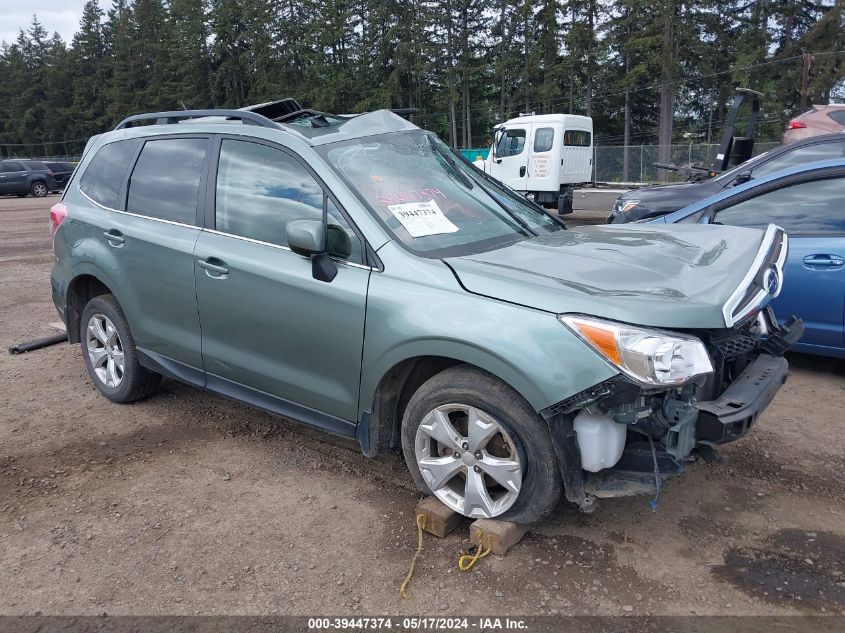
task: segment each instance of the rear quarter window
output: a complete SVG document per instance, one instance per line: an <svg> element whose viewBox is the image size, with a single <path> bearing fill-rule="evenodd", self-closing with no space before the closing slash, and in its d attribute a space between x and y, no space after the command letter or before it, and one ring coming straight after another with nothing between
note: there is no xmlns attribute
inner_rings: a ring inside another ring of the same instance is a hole
<svg viewBox="0 0 845 633"><path fill-rule="evenodd" d="M564 133L564 146L587 147L591 146L591 133L587 131L577 130L566 130Z"/></svg>
<svg viewBox="0 0 845 633"><path fill-rule="evenodd" d="M114 209L122 210L122 201L118 201L118 197L127 169L140 141L136 139L131 139L114 142L104 145L100 148L85 169L80 182L80 189L87 196L102 206Z"/></svg>
<svg viewBox="0 0 845 633"><path fill-rule="evenodd" d="M30 169L38 171L49 171L49 169L45 163L36 161L26 161L25 163Z"/></svg>

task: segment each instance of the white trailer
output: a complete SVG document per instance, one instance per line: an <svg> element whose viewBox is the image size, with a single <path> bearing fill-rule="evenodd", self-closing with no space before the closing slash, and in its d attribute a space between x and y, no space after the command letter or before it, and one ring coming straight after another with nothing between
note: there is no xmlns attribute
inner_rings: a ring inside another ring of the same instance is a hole
<svg viewBox="0 0 845 633"><path fill-rule="evenodd" d="M561 214L572 212L572 189L577 185L591 181L592 174L593 148L593 123L590 117L568 114L523 115L496 126L494 140L486 160L476 162L476 166L507 185L547 207L557 207Z"/></svg>

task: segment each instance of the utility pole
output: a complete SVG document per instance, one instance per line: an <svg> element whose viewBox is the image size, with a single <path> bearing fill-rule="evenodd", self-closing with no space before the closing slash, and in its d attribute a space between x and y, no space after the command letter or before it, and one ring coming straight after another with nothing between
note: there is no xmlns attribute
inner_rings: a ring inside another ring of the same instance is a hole
<svg viewBox="0 0 845 633"><path fill-rule="evenodd" d="M808 100L808 85L810 64L813 57L810 53L802 53L802 71L801 94L801 114L807 110Z"/></svg>

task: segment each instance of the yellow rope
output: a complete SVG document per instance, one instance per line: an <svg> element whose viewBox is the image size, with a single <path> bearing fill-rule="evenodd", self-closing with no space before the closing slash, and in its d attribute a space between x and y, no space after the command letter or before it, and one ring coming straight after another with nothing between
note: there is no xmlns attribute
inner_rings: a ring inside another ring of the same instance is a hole
<svg viewBox="0 0 845 633"><path fill-rule="evenodd" d="M482 539L483 533L481 529L477 529L476 536L478 541L478 545L474 554L465 554L460 556L458 562L458 567L460 571L465 572L471 570L478 560L490 554L492 550L492 535L487 535L487 546L485 550L482 544ZM469 562L465 562L468 558Z"/></svg>
<svg viewBox="0 0 845 633"><path fill-rule="evenodd" d="M426 522L426 516L423 514L416 514L416 523L418 530L418 544L417 549L411 561L408 573L405 579L400 586L400 597L407 598L406 589L412 578L417 560L422 548L423 542L423 532Z"/></svg>

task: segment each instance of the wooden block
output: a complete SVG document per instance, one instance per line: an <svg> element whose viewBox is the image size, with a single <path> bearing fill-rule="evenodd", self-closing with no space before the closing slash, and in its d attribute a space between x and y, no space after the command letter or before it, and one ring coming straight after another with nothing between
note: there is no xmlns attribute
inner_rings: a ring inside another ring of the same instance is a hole
<svg viewBox="0 0 845 633"><path fill-rule="evenodd" d="M454 530L460 522L462 516L457 513L446 506L434 497L426 497L417 504L415 516L421 514L425 515L426 519L425 527L425 531L438 537L443 538Z"/></svg>
<svg viewBox="0 0 845 633"><path fill-rule="evenodd" d="M478 519L470 525L470 542L474 545L478 545L478 530L482 532L482 544L486 549L490 538L490 545L493 553L503 557L512 546L519 542L528 530L530 526L494 519Z"/></svg>

